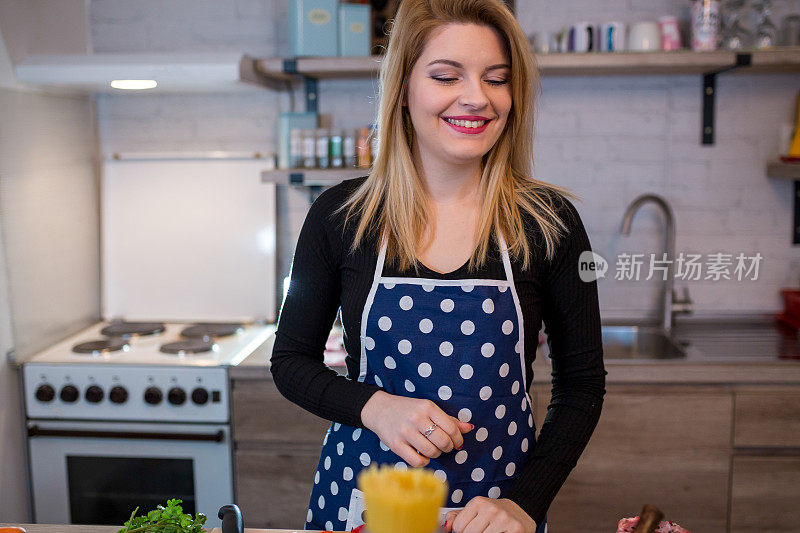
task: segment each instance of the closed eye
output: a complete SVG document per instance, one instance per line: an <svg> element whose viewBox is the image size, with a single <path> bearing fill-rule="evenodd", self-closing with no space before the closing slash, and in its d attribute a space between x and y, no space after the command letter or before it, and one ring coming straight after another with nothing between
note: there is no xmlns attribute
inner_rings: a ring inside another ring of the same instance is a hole
<svg viewBox="0 0 800 533"><path fill-rule="evenodd" d="M459 79L455 78L449 78L435 77L431 77L431 79L435 80L444 84L451 84ZM488 83L493 86L501 86L507 84L509 80L503 80L487 80L487 84Z"/></svg>

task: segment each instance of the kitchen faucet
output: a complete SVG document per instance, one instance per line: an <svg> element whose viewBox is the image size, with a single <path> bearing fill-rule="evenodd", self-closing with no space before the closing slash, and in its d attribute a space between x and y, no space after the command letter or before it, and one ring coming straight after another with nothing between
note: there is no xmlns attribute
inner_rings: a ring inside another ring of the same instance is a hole
<svg viewBox="0 0 800 533"><path fill-rule="evenodd" d="M622 221L621 234L629 236L633 217L640 207L646 203L652 203L659 207L664 214L666 223L665 240L665 251L667 255L666 276L663 290L661 306L661 315L662 328L667 335L671 334L672 329L673 315L678 312L685 313L690 313L692 304L688 291L688 287L684 287L684 299L678 300L674 292L674 284L673 265L675 254L676 231L673 211L665 199L655 194L645 194L638 197L627 207Z"/></svg>

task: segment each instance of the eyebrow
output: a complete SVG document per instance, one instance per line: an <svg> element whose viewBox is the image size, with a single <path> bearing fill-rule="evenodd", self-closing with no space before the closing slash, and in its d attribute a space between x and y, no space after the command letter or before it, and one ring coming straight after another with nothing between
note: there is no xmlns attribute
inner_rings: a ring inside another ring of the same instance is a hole
<svg viewBox="0 0 800 533"><path fill-rule="evenodd" d="M462 64L456 61L447 59L436 59L432 61L426 66L430 66L439 63L453 66L454 67L462 69L464 68ZM512 68L506 64L496 64L487 67L484 69L484 73L493 70L504 68Z"/></svg>

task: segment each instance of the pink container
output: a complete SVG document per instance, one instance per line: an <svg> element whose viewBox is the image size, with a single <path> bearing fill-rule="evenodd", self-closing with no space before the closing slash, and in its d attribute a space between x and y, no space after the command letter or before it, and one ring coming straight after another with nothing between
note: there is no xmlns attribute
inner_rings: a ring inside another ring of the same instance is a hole
<svg viewBox="0 0 800 533"><path fill-rule="evenodd" d="M661 36L661 49L665 51L680 50L682 46L679 26L677 18L674 16L664 16L659 18L659 24Z"/></svg>

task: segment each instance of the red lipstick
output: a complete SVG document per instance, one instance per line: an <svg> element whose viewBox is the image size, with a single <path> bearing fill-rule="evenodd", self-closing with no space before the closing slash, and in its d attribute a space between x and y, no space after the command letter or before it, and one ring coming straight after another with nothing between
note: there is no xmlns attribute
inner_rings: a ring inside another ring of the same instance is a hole
<svg viewBox="0 0 800 533"><path fill-rule="evenodd" d="M478 134L483 132L487 127L491 120L485 119L466 119L454 117L447 117L456 120L487 120L482 126L475 128L469 128L453 124L444 119L444 117L441 119L450 127L456 131L461 133L470 134Z"/></svg>
<svg viewBox="0 0 800 533"><path fill-rule="evenodd" d="M471 120L475 121L482 120L486 120L486 121L490 120L489 118L481 116L469 115L466 115L462 116L445 116L442 118L447 118L455 120Z"/></svg>

